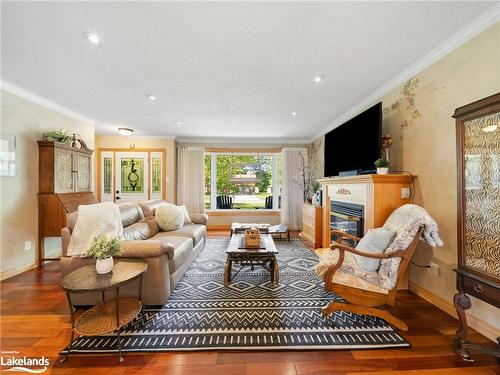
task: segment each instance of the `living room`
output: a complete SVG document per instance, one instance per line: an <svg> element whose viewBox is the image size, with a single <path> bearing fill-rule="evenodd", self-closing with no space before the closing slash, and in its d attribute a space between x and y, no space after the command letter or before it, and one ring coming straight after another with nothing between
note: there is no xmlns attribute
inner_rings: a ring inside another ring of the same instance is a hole
<svg viewBox="0 0 500 375"><path fill-rule="evenodd" d="M499 374L500 182L500 7L498 2L120 2L1 2L2 41L0 214L1 218L1 371L61 373L255 373L265 371L280 374L331 373L450 373Z"/></svg>

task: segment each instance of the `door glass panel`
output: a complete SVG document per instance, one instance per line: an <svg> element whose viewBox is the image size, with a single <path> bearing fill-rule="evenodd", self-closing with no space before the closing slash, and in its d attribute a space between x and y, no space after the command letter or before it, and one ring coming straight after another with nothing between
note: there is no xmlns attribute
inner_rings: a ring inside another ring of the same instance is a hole
<svg viewBox="0 0 500 375"><path fill-rule="evenodd" d="M152 192L155 193L160 193L161 191L161 159L159 158L152 158Z"/></svg>
<svg viewBox="0 0 500 375"><path fill-rule="evenodd" d="M110 157L105 157L103 161L103 178L104 188L103 190L105 194L111 194L112 178L112 158Z"/></svg>
<svg viewBox="0 0 500 375"><path fill-rule="evenodd" d="M121 158L121 193L144 193L144 166L143 159L137 158Z"/></svg>

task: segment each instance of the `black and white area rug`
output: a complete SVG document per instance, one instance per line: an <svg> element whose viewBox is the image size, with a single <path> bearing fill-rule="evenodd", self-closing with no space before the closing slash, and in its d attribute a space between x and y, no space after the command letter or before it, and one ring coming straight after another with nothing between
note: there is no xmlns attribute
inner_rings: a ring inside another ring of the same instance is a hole
<svg viewBox="0 0 500 375"><path fill-rule="evenodd" d="M124 328L121 335L121 343L123 352L135 352L216 350L351 349L409 347L408 343L383 320L369 316L362 316L338 311L327 317L323 316L320 309L332 300L335 296L324 292L323 281L314 274L313 267L317 262L317 256L305 247L300 240L276 241L280 271L279 285L271 283L269 273L258 266L252 271L249 267L240 272L228 287L224 287L223 277L228 239L208 239L205 248L194 262L162 308L145 308L138 318ZM116 335L80 337L73 344L72 352L100 353L116 351Z"/></svg>

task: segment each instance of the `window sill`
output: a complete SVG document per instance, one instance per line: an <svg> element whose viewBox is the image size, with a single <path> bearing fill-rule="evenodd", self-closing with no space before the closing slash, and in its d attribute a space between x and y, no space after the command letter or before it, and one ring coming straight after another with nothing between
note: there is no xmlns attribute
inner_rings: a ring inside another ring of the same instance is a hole
<svg viewBox="0 0 500 375"><path fill-rule="evenodd" d="M218 210L206 210L206 214L210 217L211 216L279 216L282 210L266 209L220 209Z"/></svg>

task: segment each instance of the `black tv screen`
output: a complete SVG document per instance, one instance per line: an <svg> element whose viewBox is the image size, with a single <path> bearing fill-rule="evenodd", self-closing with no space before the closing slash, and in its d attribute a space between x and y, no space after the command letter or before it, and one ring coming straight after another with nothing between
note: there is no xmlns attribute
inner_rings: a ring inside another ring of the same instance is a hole
<svg viewBox="0 0 500 375"><path fill-rule="evenodd" d="M352 171L356 170L362 173L369 173L375 170L374 162L380 157L381 137L382 115L382 103L380 102L326 134L325 133L324 154L324 177L338 176L342 172Z"/></svg>

